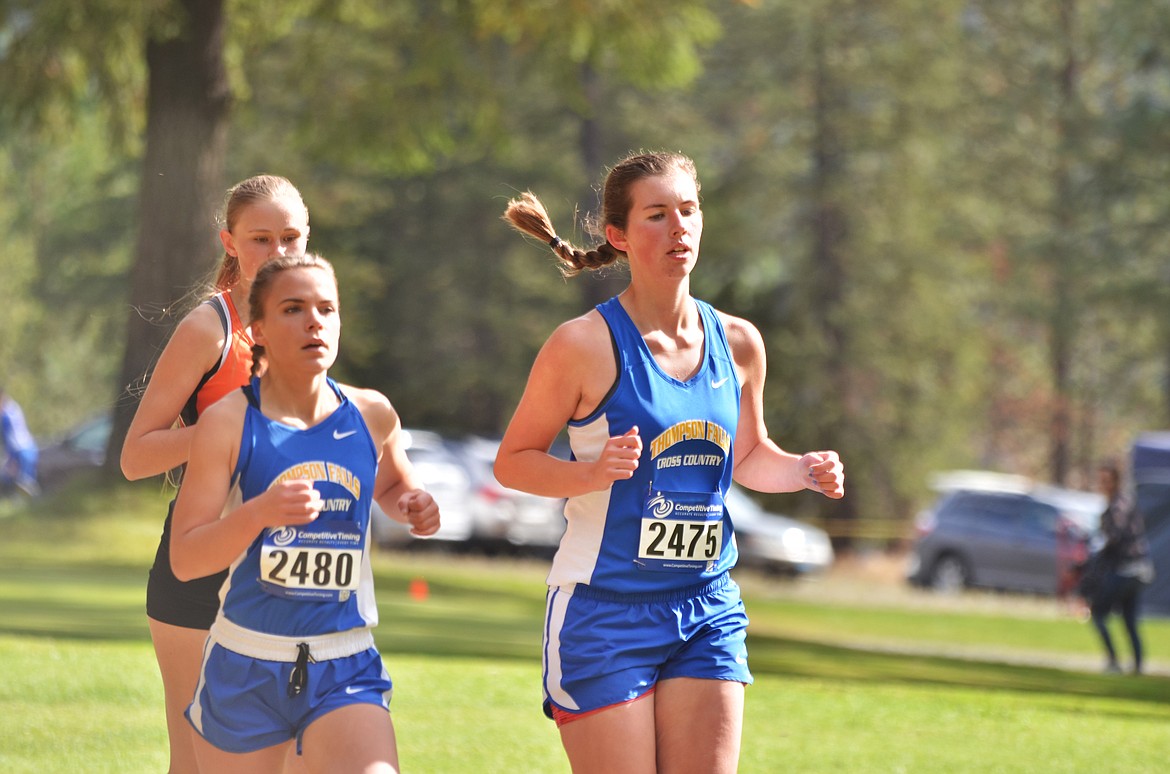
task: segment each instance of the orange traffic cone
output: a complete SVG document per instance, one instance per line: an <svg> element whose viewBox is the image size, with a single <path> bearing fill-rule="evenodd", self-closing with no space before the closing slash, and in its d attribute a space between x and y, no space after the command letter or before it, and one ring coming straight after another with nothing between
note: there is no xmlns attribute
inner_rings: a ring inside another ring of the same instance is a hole
<svg viewBox="0 0 1170 774"><path fill-rule="evenodd" d="M426 580L420 577L416 577L409 582L409 594L412 599L419 602L426 601L429 596L429 588Z"/></svg>

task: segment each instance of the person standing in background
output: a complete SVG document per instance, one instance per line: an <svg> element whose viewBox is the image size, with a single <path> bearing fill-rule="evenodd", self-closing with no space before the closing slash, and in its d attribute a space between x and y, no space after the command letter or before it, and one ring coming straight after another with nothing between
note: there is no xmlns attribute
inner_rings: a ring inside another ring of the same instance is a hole
<svg viewBox="0 0 1170 774"><path fill-rule="evenodd" d="M0 492L6 493L14 487L31 496L39 496L40 488L37 479L37 467L39 452L36 442L28 428L20 405L0 385L0 433L6 455L0 475Z"/></svg>
<svg viewBox="0 0 1170 774"><path fill-rule="evenodd" d="M1094 560L1099 563L1100 581L1090 600L1091 619L1101 638L1107 657L1106 672L1121 673L1119 660L1107 625L1110 614L1115 611L1120 614L1127 632L1133 657L1132 674L1142 674L1144 653L1138 625L1141 591L1153 578L1153 567L1145 534L1144 520L1134 501L1123 491L1121 466L1112 460L1100 464L1098 472L1098 487L1109 501L1099 523L1102 541Z"/></svg>

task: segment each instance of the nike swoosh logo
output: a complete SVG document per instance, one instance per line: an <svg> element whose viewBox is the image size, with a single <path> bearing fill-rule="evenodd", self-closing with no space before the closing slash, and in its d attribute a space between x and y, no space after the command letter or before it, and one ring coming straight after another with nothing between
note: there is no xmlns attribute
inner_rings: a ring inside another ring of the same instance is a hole
<svg viewBox="0 0 1170 774"><path fill-rule="evenodd" d="M354 695L363 692L365 689L360 686L345 686L345 693L348 695Z"/></svg>
<svg viewBox="0 0 1170 774"><path fill-rule="evenodd" d="M350 430L345 432L340 432L334 429L333 434L333 438L336 440L341 440L355 434L358 431L354 430Z"/></svg>
<svg viewBox="0 0 1170 774"><path fill-rule="evenodd" d="M729 379L729 377L725 377L718 380L712 380L711 385L712 389L718 389L724 385Z"/></svg>

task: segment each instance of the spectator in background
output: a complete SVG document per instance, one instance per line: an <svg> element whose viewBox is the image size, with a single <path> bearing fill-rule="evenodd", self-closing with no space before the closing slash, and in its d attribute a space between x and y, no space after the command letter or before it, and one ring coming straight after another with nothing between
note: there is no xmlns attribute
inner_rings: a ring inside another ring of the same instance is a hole
<svg viewBox="0 0 1170 774"><path fill-rule="evenodd" d="M1121 669L1107 624L1110 612L1120 612L1130 641L1133 657L1133 674L1140 674L1143 666L1143 652L1138 626L1138 613L1142 588L1153 579L1153 568L1145 535L1144 520L1132 499L1123 492L1121 467L1115 462L1106 460L1098 469L1099 489L1109 500L1100 523L1102 543L1093 560L1099 564L1100 581L1092 594L1090 605L1092 620L1101 637L1107 656L1106 671L1118 673Z"/></svg>
<svg viewBox="0 0 1170 774"><path fill-rule="evenodd" d="M37 480L37 466L39 451L36 443L28 428L20 405L5 392L4 388L0 385L0 428L6 457L0 475L0 491L6 494L16 487L30 496L38 496L40 489Z"/></svg>

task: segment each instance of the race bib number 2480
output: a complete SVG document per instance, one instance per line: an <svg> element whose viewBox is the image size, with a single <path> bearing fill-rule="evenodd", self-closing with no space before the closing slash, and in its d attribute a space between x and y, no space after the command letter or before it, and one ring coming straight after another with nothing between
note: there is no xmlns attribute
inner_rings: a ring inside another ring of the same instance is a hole
<svg viewBox="0 0 1170 774"><path fill-rule="evenodd" d="M358 524L343 521L315 522L311 529L290 527L271 530L266 534L261 548L260 565L260 580L266 591L277 596L308 601L345 601L359 586L364 537Z"/></svg>

